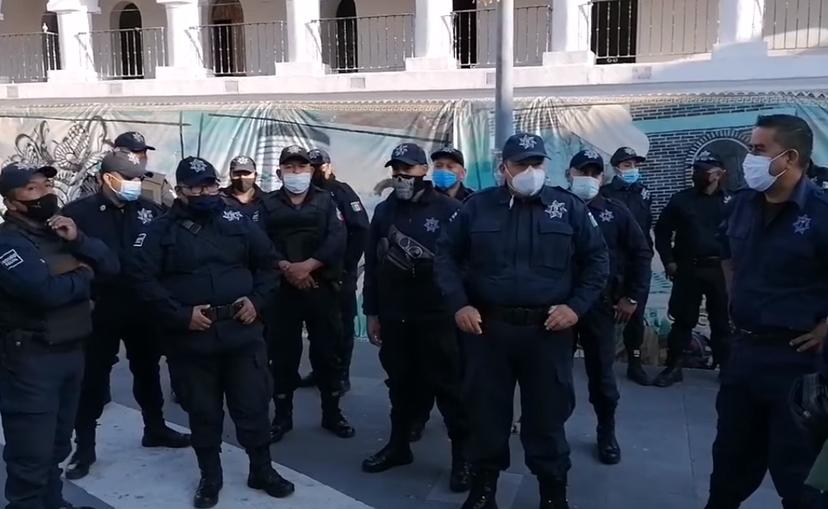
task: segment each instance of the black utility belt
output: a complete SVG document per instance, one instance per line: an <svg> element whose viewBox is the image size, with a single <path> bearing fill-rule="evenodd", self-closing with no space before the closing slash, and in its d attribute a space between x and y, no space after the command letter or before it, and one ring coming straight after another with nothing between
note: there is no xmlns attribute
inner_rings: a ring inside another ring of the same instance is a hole
<svg viewBox="0 0 828 509"><path fill-rule="evenodd" d="M243 306L241 302L228 305L212 306L201 311L204 316L205 316L213 322L232 320L238 312Z"/></svg>
<svg viewBox="0 0 828 509"><path fill-rule="evenodd" d="M796 338L809 333L811 331L794 331L785 329L773 330L758 330L758 331L743 329L738 329L737 332L740 338L745 340L754 342L781 343L786 343Z"/></svg>
<svg viewBox="0 0 828 509"><path fill-rule="evenodd" d="M685 264L695 267L720 267L722 260L719 256L712 256L710 257L699 257L680 262L678 264Z"/></svg>
<svg viewBox="0 0 828 509"><path fill-rule="evenodd" d="M484 306L481 308L484 321L488 319L507 323L513 325L525 326L526 325L541 325L545 323L549 315L549 307L518 307L496 306Z"/></svg>
<svg viewBox="0 0 828 509"><path fill-rule="evenodd" d="M40 352L51 352L70 351L80 346L84 338L77 338L69 340L55 341L50 341L48 337L44 334L39 332L25 331L13 331L3 334L2 338L3 342L12 346L29 351Z"/></svg>

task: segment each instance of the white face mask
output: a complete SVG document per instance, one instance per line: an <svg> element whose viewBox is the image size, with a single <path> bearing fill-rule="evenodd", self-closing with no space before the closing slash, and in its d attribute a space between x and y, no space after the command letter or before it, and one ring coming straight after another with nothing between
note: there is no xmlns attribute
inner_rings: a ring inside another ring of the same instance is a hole
<svg viewBox="0 0 828 509"><path fill-rule="evenodd" d="M530 167L515 176L511 179L510 187L517 195L526 197L536 195L543 187L546 180L546 173L543 168Z"/></svg>
<svg viewBox="0 0 828 509"><path fill-rule="evenodd" d="M287 191L293 194L301 194L307 191L310 185L312 177L311 173L304 172L302 173L286 173L282 175L283 184Z"/></svg>
<svg viewBox="0 0 828 509"><path fill-rule="evenodd" d="M742 165L745 180L748 186L752 189L760 192L764 192L771 188L774 184L787 170L775 176L770 173L772 162L788 152L786 151L773 158L751 154L747 154Z"/></svg>
<svg viewBox="0 0 828 509"><path fill-rule="evenodd" d="M596 178L588 176L573 176L572 179L571 191L580 198L585 201L588 201L592 199L598 194L600 187L600 180Z"/></svg>

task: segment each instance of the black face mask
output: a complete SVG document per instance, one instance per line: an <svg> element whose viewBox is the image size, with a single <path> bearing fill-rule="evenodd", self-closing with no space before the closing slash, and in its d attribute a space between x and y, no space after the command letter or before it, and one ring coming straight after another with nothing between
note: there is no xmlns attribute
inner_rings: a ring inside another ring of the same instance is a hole
<svg viewBox="0 0 828 509"><path fill-rule="evenodd" d="M222 209L224 205L224 203L220 195L203 195L199 196L192 196L187 198L188 203L187 204L188 208L194 213L200 215L208 215L216 212Z"/></svg>
<svg viewBox="0 0 828 509"><path fill-rule="evenodd" d="M241 192L246 192L253 188L255 183L253 179L235 178L231 180L231 184L234 190Z"/></svg>
<svg viewBox="0 0 828 509"><path fill-rule="evenodd" d="M25 206L27 210L21 214L36 222L44 223L59 211L58 197L54 194L49 193L37 199L25 201L17 200Z"/></svg>
<svg viewBox="0 0 828 509"><path fill-rule="evenodd" d="M711 176L706 172L698 172L694 173L692 178L694 185L698 189L706 189L712 182Z"/></svg>
<svg viewBox="0 0 828 509"><path fill-rule="evenodd" d="M413 199L417 194L420 191L425 188L424 176L414 177L400 174L393 177L393 187L397 198L406 201Z"/></svg>

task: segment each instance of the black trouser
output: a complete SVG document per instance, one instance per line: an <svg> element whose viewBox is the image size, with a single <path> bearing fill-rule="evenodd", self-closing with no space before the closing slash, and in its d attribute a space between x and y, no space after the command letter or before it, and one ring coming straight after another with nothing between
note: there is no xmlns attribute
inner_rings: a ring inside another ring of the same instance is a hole
<svg viewBox="0 0 828 509"><path fill-rule="evenodd" d="M633 352L639 352L642 346L645 329L645 315L647 303L649 295L647 294L639 301L636 309L627 323L624 327L623 332L623 337L626 351L629 355L633 355Z"/></svg>
<svg viewBox="0 0 828 509"><path fill-rule="evenodd" d="M110 313L106 310L100 309L93 316L93 332L85 345L86 367L75 426L79 438L86 436L83 432L93 433L108 397L109 381L113 365L117 360L121 339L124 342L130 369L133 376L133 394L142 411L145 428L156 428L164 425L163 410L164 399L160 381L160 373L159 364L161 356L160 342L156 331L150 326L145 317L135 316L127 316L123 313Z"/></svg>
<svg viewBox="0 0 828 509"><path fill-rule="evenodd" d="M347 273L343 279L340 295L340 309L342 325L342 332L340 340L340 350L339 357L342 364L342 374L344 379L349 379L350 368L355 342L355 320L357 313L357 295L356 297L357 283L356 274Z"/></svg>
<svg viewBox="0 0 828 509"><path fill-rule="evenodd" d="M828 507L824 498L803 484L818 452L804 432L795 424L788 403L789 392L794 379L817 370L818 355L812 352L799 353L787 343L793 336L758 341L754 338L738 337L733 345L733 356L724 369L716 405L718 416L717 434L713 447L713 472L710 479L710 499L707 509L735 509L759 487L768 469L785 509L815 509Z"/></svg>
<svg viewBox="0 0 828 509"><path fill-rule="evenodd" d="M575 328L576 339L583 347L585 367L588 378L589 400L593 406L600 423L614 417L615 411L620 397L617 387L613 366L615 358L615 324L613 307L607 298L602 297L579 321Z"/></svg>
<svg viewBox="0 0 828 509"><path fill-rule="evenodd" d="M669 313L674 320L668 339L669 352L667 365L674 366L678 364L684 350L691 342L693 329L697 325L700 313L700 307L704 296L711 330L711 347L715 363L722 363L727 361L727 343L730 332L727 291L722 269L718 260L704 265L695 265L691 262L680 264L673 283L673 287L669 303Z"/></svg>
<svg viewBox="0 0 828 509"><path fill-rule="evenodd" d="M292 413L292 398L300 380L298 372L302 353L302 332L303 324L307 327L309 343L309 357L315 373L323 401L323 411L326 403L339 397L342 384L342 363L340 358L342 331L342 322L340 313L338 288L326 282L320 282L318 288L299 290L286 283L282 285L275 300L275 304L268 312L267 338L274 382L274 398L277 413Z"/></svg>
<svg viewBox="0 0 828 509"><path fill-rule="evenodd" d="M71 453L71 436L83 374L84 358L80 343L68 351L48 351L24 342L19 346L6 339L2 344L0 375L0 404L6 445L3 454L7 470L5 494L9 509L56 509L63 506L61 473L60 464Z"/></svg>
<svg viewBox="0 0 828 509"><path fill-rule="evenodd" d="M468 434L468 420L462 397L460 356L453 319L444 317L420 317L403 321L380 318L382 343L379 353L381 363L388 376L389 397L391 406L392 440L407 441L412 424L420 417L423 399L436 398L437 405L444 418L451 440L465 440Z"/></svg>
<svg viewBox="0 0 828 509"><path fill-rule="evenodd" d="M169 358L172 385L184 409L188 414L193 448L199 450L218 448L222 442L225 397L230 416L235 425L239 444L247 450L259 448L269 443L271 384L265 344L262 340L236 350L207 355L189 355L177 353Z"/></svg>
<svg viewBox="0 0 828 509"><path fill-rule="evenodd" d="M570 330L559 332L547 332L542 325L514 325L489 318L483 315L483 336L463 335L465 364L464 399L468 406L471 426L468 455L473 467L478 470L506 470L510 463L509 442L513 419L513 402L516 382L520 385L522 415L521 424L521 439L525 452L525 462L532 473L543 478L564 479L571 466L569 445L566 439L564 425L574 409L575 400L572 373L572 334Z"/></svg>

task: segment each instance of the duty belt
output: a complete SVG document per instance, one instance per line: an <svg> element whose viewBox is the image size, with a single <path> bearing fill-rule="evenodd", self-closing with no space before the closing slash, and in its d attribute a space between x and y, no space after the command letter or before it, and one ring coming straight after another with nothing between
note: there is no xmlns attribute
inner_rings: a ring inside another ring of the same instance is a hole
<svg viewBox="0 0 828 509"><path fill-rule="evenodd" d="M548 317L549 311L547 307L515 307L493 306L483 308L484 321L490 319L503 322L514 325L540 325L544 323Z"/></svg>
<svg viewBox="0 0 828 509"><path fill-rule="evenodd" d="M807 331L795 331L784 329L755 331L743 329L738 329L739 336L746 340L756 342L771 342L776 343L787 342L808 333Z"/></svg>
<svg viewBox="0 0 828 509"><path fill-rule="evenodd" d="M241 308L242 304L232 304L230 305L212 306L209 308L202 310L202 313L213 322L230 320L234 319L235 315Z"/></svg>
<svg viewBox="0 0 828 509"><path fill-rule="evenodd" d="M717 256L712 256L708 257L697 257L690 260L689 261L690 264L696 267L719 267L721 264L721 258Z"/></svg>

